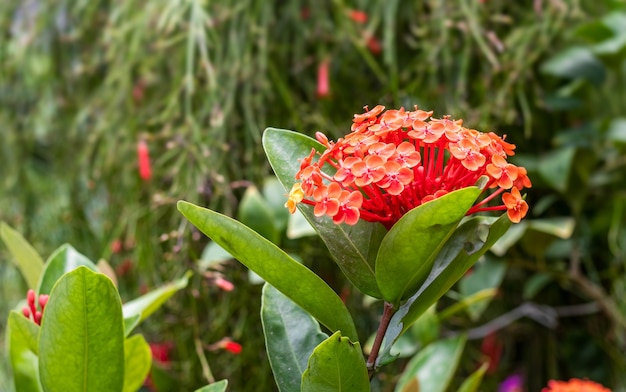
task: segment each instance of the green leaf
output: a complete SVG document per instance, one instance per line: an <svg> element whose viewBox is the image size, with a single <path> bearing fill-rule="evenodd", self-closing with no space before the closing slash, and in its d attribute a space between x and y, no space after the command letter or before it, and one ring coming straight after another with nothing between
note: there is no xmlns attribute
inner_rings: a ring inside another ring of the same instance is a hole
<svg viewBox="0 0 626 392"><path fill-rule="evenodd" d="M507 230L512 225L505 213L500 218L496 219L481 216L471 218L461 224L445 244L434 263L432 271L418 292L401 305L397 312L393 316L385 336L385 346L376 364L380 361L387 361L391 344L419 318L423 313L452 287L467 271Z"/></svg>
<svg viewBox="0 0 626 392"><path fill-rule="evenodd" d="M285 206L286 198L286 193L285 189L275 176L265 178L263 185L262 193L268 205L271 209L274 217L273 222L279 232L283 232L287 226L288 220L291 215Z"/></svg>
<svg viewBox="0 0 626 392"><path fill-rule="evenodd" d="M127 338L134 329L141 321L141 314L136 314L126 317L124 317L124 336Z"/></svg>
<svg viewBox="0 0 626 392"><path fill-rule="evenodd" d="M317 235L317 231L314 229L306 218L301 212L300 210L296 210L294 214L290 215L288 221L286 234L288 239L296 239L304 237Z"/></svg>
<svg viewBox="0 0 626 392"><path fill-rule="evenodd" d="M224 392L227 390L228 382L227 380L222 380L195 390L195 392Z"/></svg>
<svg viewBox="0 0 626 392"><path fill-rule="evenodd" d="M246 190L239 206L238 219L247 226L275 244L279 244L281 232L274 224L274 215L271 207L263 197L255 186L249 186Z"/></svg>
<svg viewBox="0 0 626 392"><path fill-rule="evenodd" d="M576 151L576 147L565 147L553 151L541 157L539 166L538 167L540 175L546 183L559 192L564 193L567 191L570 180L572 168Z"/></svg>
<svg viewBox="0 0 626 392"><path fill-rule="evenodd" d="M482 262L476 265L472 271L472 273L465 276L459 281L459 290L463 297L467 298L486 289L497 289L500 285L504 277L506 270L506 264L488 257ZM466 309L472 321L476 321L486 309L490 302L493 296L488 296L483 300L469 304Z"/></svg>
<svg viewBox="0 0 626 392"><path fill-rule="evenodd" d="M356 329L350 314L344 304L334 291L317 275L301 264L296 261L275 245L252 230L239 222L216 212L196 206L187 202L181 201L177 203L179 211L195 226L230 253L239 261L275 287L318 320L332 331L341 331L355 341L358 340Z"/></svg>
<svg viewBox="0 0 626 392"><path fill-rule="evenodd" d="M397 384L395 391L405 391L406 385L415 385L414 379L419 387L418 391L439 392L445 392L455 372L467 338L463 335L460 336L435 342L427 346L411 359L407 365Z"/></svg>
<svg viewBox="0 0 626 392"><path fill-rule="evenodd" d="M605 66L597 58L590 49L583 47L571 47L553 56L540 67L542 72L558 77L570 79L575 79L579 78L587 80L595 84L599 84L603 82L606 76Z"/></svg>
<svg viewBox="0 0 626 392"><path fill-rule="evenodd" d="M263 290L261 312L266 345L269 359L276 383L281 392L300 391L302 375L307 367L308 358L316 347L329 336L321 331L319 325L315 319L292 301L269 284L265 284Z"/></svg>
<svg viewBox="0 0 626 392"><path fill-rule="evenodd" d="M381 244L376 261L376 278L384 299L389 302L397 305L403 299L410 297L426 280L442 247L481 192L478 187L469 187L455 191L415 208L403 216L391 229L384 238Z"/></svg>
<svg viewBox="0 0 626 392"><path fill-rule="evenodd" d="M189 277L193 274L189 270L182 278L164 285L156 289L149 292L142 296L127 302L123 306L123 313L126 324L136 326L138 323L134 324L133 319L138 315L140 315L139 323L140 322L144 320L159 308L170 298L177 292L187 286Z"/></svg>
<svg viewBox="0 0 626 392"><path fill-rule="evenodd" d="M489 362L486 362L481 365L481 367L471 374L463 383L458 390L458 392L476 392L478 391L484 375L489 366Z"/></svg>
<svg viewBox="0 0 626 392"><path fill-rule="evenodd" d="M70 244L64 244L51 254L46 263L38 285L37 294L50 294L52 288L59 278L68 272L72 271L80 266L84 266L95 272L99 272L97 266L85 256L78 252Z"/></svg>
<svg viewBox="0 0 626 392"><path fill-rule="evenodd" d="M15 265L18 267L29 288L36 288L41 274L43 270L44 261L34 248L24 239L22 235L3 222L0 222L0 236L8 248L14 260Z"/></svg>
<svg viewBox="0 0 626 392"><path fill-rule="evenodd" d="M13 378L16 391L41 391L42 389L39 379L38 364L38 340L39 326L16 311L11 311L8 318L6 338L8 355L13 372Z"/></svg>
<svg viewBox="0 0 626 392"><path fill-rule="evenodd" d="M88 390L117 391L122 390L124 379L124 339L121 301L116 289L109 278L102 274L93 272L86 267L82 266L61 277L53 288L43 316L39 341L39 371L44 391L84 391Z"/></svg>
<svg viewBox="0 0 626 392"><path fill-rule="evenodd" d="M124 340L124 381L123 392L134 392L140 389L149 374L152 362L152 354L148 344L142 335L135 335Z"/></svg>
<svg viewBox="0 0 626 392"><path fill-rule="evenodd" d="M376 298L381 298L381 294L378 288L374 271L375 260L378 248L386 231L382 225L360 220L354 227L343 224L337 225L328 217L319 218L314 216L312 207L300 204L298 208L324 241L334 259L348 279L363 293ZM313 148L319 152L325 149L323 145L308 136L287 130L268 128L263 135L263 146L269 161L277 177L286 190L290 190L295 181L295 176L300 168L300 160L308 156Z"/></svg>
<svg viewBox="0 0 626 392"><path fill-rule="evenodd" d="M307 369L304 373L302 379L302 392L333 392L338 391L358 392L370 390L369 379L365 361L359 343L353 343L347 338L336 332L317 347L310 356Z"/></svg>

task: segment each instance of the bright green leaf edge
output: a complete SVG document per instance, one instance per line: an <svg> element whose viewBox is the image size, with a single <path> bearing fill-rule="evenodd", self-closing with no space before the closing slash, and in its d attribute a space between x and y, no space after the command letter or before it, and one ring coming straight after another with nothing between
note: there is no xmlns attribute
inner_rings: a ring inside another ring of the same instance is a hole
<svg viewBox="0 0 626 392"><path fill-rule="evenodd" d="M385 300L395 305L399 304L401 300L410 297L423 283L428 276L439 252L447 240L480 194L481 190L477 187L472 186L454 191L434 200L414 208L402 217L390 230L381 243L376 261L376 280Z"/></svg>
<svg viewBox="0 0 626 392"><path fill-rule="evenodd" d="M353 226L343 224L337 225L330 219L326 217L319 218L314 216L312 207L301 204L297 207L325 243L334 259L344 274L359 290L368 295L377 298L382 297L376 281L374 270L375 260L379 245L386 232L385 228L380 224L361 220ZM299 133L283 129L267 128L263 134L262 143L268 159L278 179L286 190L290 190L296 181L295 176L300 169L300 160L307 157L314 148L317 152L322 151L326 148L314 139Z"/></svg>
<svg viewBox="0 0 626 392"><path fill-rule="evenodd" d="M22 235L4 222L0 222L0 236L8 248L14 259L14 263L19 269L29 288L35 289L36 288L44 267L44 261L34 248L24 239Z"/></svg>
<svg viewBox="0 0 626 392"><path fill-rule="evenodd" d="M152 363L152 354L148 343L142 335L134 335L124 340L124 381L123 392L133 392L138 391L145 381L150 371Z"/></svg>
<svg viewBox="0 0 626 392"><path fill-rule="evenodd" d="M333 331L340 331L354 341L358 340L356 328L349 312L339 297L321 278L304 266L294 260L278 247L249 228L235 220L211 210L200 207L184 201L179 201L177 205L180 212L201 231L221 246L247 267L256 273L308 312L329 329Z"/></svg>
<svg viewBox="0 0 626 392"><path fill-rule="evenodd" d="M196 390L193 392L224 392L227 390L228 384L228 380L221 380L209 385L207 385Z"/></svg>

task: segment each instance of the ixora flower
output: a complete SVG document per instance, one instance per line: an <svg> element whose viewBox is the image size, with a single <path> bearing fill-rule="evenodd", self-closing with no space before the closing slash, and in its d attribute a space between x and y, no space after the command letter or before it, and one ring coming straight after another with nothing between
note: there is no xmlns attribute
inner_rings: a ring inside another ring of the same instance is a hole
<svg viewBox="0 0 626 392"><path fill-rule="evenodd" d="M611 390L595 382L587 380L582 380L574 378L567 381L562 381L550 380L547 387L542 389L542 392L611 392Z"/></svg>
<svg viewBox="0 0 626 392"><path fill-rule="evenodd" d="M410 210L453 191L475 185L482 176L488 178L484 189L492 191L469 209L467 215L483 211L506 211L510 220L517 223L527 214L528 207L520 191L531 186L526 169L507 162L507 157L514 155L515 146L492 132L485 133L463 127L462 120L453 120L448 115L440 119L431 117L432 111L419 110L416 105L413 112L403 109L386 111L384 106L379 105L365 113L355 115L350 134L334 142L329 141L323 133L317 133L315 138L327 148L321 153L312 150L309 156L302 159L296 182L290 192L286 206L293 213L298 202L314 206L314 214L319 217L327 215L336 223L356 224L361 219L372 222L380 222L388 229ZM500 195L502 204L491 204Z"/></svg>
<svg viewBox="0 0 626 392"><path fill-rule="evenodd" d="M49 295L40 294L37 300L40 310L37 310L36 303L36 295L33 289L29 289L27 293L27 306L22 307L22 314L27 318L32 319L35 324L40 325L42 318L42 314L47 303L49 298Z"/></svg>

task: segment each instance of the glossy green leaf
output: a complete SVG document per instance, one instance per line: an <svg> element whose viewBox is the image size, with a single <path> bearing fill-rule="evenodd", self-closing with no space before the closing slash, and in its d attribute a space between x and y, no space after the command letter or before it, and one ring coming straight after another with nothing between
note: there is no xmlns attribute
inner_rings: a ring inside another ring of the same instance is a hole
<svg viewBox="0 0 626 392"><path fill-rule="evenodd" d="M436 259L431 272L427 279L418 292L401 305L397 312L393 316L385 336L385 345L377 362L377 367L380 361L388 361L390 345L420 317L423 313L452 287L467 271L507 230L512 225L506 215L502 215L499 219L484 217L473 217L462 223L448 240Z"/></svg>
<svg viewBox="0 0 626 392"><path fill-rule="evenodd" d="M39 381L38 362L38 340L39 326L16 311L11 311L9 315L6 334L7 350L9 359L13 373L13 380L15 385L16 391L41 391L42 389Z"/></svg>
<svg viewBox="0 0 626 392"><path fill-rule="evenodd" d="M336 332L317 347L310 356L307 368L302 377L301 392L334 392L338 391L357 392L370 391L369 377L359 342L353 343L347 338Z"/></svg>
<svg viewBox="0 0 626 392"><path fill-rule="evenodd" d="M576 147L566 147L551 151L540 159L540 163L538 167L539 173L543 179L549 185L559 192L563 193L567 191L569 184L576 151Z"/></svg>
<svg viewBox="0 0 626 392"><path fill-rule="evenodd" d="M344 304L334 291L317 275L301 264L296 261L275 245L252 230L239 222L216 212L196 206L187 202L180 201L177 208L186 218L206 235L219 244L243 264L256 273L308 312L329 329L333 331L341 331L355 341L358 339L355 326L350 314Z"/></svg>
<svg viewBox="0 0 626 392"><path fill-rule="evenodd" d="M239 206L238 220L275 244L279 243L281 234L278 228L274 225L275 218L271 207L255 186L251 186L246 189Z"/></svg>
<svg viewBox="0 0 626 392"><path fill-rule="evenodd" d="M407 365L397 384L395 391L404 391L405 386L416 380L419 387L418 391L439 392L445 392L455 372L467 338L463 335L460 336L435 342L427 346L411 359Z"/></svg>
<svg viewBox="0 0 626 392"><path fill-rule="evenodd" d="M139 297L127 302L123 306L123 313L126 324L131 325L135 316L140 315L139 323L144 320L159 308L170 298L177 292L187 286L189 278L192 273L189 271L181 278L175 281L166 284Z"/></svg>
<svg viewBox="0 0 626 392"><path fill-rule="evenodd" d="M506 263L486 257L483 262L477 264L470 274L465 275L459 282L459 290L463 297L466 298L471 296L486 289L492 289L495 291L500 285L504 277L506 270ZM475 321L479 318L486 309L493 297L487 296L482 300L467 305L466 310L471 319Z"/></svg>
<svg viewBox="0 0 626 392"><path fill-rule="evenodd" d="M45 266L38 285L37 294L49 294L52 288L59 278L66 273L72 271L80 266L84 266L95 272L98 271L97 266L85 256L80 253L69 244L64 244L52 253L46 262Z"/></svg>
<svg viewBox="0 0 626 392"><path fill-rule="evenodd" d="M481 192L478 187L469 187L455 191L415 208L403 216L391 229L384 238L381 244L376 261L376 278L384 299L389 302L397 305L403 299L410 297L424 282L429 275L433 265L442 247Z"/></svg>
<svg viewBox="0 0 626 392"><path fill-rule="evenodd" d="M152 354L149 346L145 339L142 335L135 335L124 340L124 381L123 392L135 392L143 385L150 371L152 360Z"/></svg>
<svg viewBox="0 0 626 392"><path fill-rule="evenodd" d="M195 390L195 392L225 392L227 389L228 385L228 381L226 380L221 380L214 383Z"/></svg>
<svg viewBox="0 0 626 392"><path fill-rule="evenodd" d="M14 263L19 269L29 288L36 288L44 266L44 261L34 248L25 240L21 234L3 222L0 222L0 236L12 255Z"/></svg>
<svg viewBox="0 0 626 392"><path fill-rule="evenodd" d="M374 271L375 260L378 248L386 231L382 225L361 220L354 226L334 224L330 218L326 217L319 218L314 216L312 207L300 204L298 208L324 241L332 256L348 279L362 292L376 298L381 298L381 294L378 288ZM319 142L305 135L286 130L267 128L263 135L263 146L269 161L277 177L286 190L290 190L295 181L295 176L300 168L300 160L308 156L313 148L319 151L326 149Z"/></svg>
<svg viewBox="0 0 626 392"><path fill-rule="evenodd" d="M325 333L321 332L318 322L300 307L269 284L265 284L263 289L261 311L266 346L271 367L280 392L300 391L302 375L307 367L308 358L315 348L328 337Z"/></svg>
<svg viewBox="0 0 626 392"><path fill-rule="evenodd" d="M479 391L479 388L481 384L485 373L489 366L489 362L486 362L481 365L481 367L472 373L463 383L459 388L457 392L475 392Z"/></svg>
<svg viewBox="0 0 626 392"><path fill-rule="evenodd" d="M45 391L85 391L90 390L122 391L124 380L124 336L121 306L121 301L116 289L109 278L102 274L93 272L89 268L81 266L61 277L53 288L43 316L39 340L39 371L42 385Z"/></svg>

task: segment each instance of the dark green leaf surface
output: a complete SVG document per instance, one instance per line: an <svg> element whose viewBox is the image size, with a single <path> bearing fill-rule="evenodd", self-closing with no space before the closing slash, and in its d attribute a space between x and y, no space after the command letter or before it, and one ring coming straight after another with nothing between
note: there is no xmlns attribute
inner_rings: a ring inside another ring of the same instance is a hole
<svg viewBox="0 0 626 392"><path fill-rule="evenodd" d="M3 222L0 222L0 236L9 250L13 258L14 263L19 269L29 288L35 289L43 271L44 261L34 248L24 239L22 235Z"/></svg>
<svg viewBox="0 0 626 392"><path fill-rule="evenodd" d="M391 229L384 238L381 244L376 261L376 280L385 300L394 304L399 304L400 300L410 297L424 282L429 275L436 258L445 241L449 237L481 192L478 187L470 187L455 191L415 208L402 217Z"/></svg>
<svg viewBox="0 0 626 392"><path fill-rule="evenodd" d="M218 213L180 200L178 204L179 211L195 226L230 253L238 260L260 276L308 312L324 325L333 331L341 331L355 341L358 340L356 330L350 314L344 304L334 291L317 275L301 264L296 261L275 245L244 225L237 221Z"/></svg>
<svg viewBox="0 0 626 392"><path fill-rule="evenodd" d="M346 276L358 289L364 293L377 298L382 298L377 285L374 270L375 261L378 248L386 231L382 225L361 220L354 227L343 224L337 225L328 217L319 218L314 216L312 207L300 204L298 207L305 217L316 230L329 249L330 253ZM263 146L269 161L277 177L287 191L296 182L295 177L300 168L300 160L308 156L313 148L323 152L324 146L310 137L291 131L272 128L267 128L263 135Z"/></svg>
<svg viewBox="0 0 626 392"><path fill-rule="evenodd" d="M120 298L110 279L102 274L95 273L86 267L82 266L63 276L53 288L43 316L39 341L39 371L42 385L46 391L121 391L124 383L124 333Z"/></svg>
<svg viewBox="0 0 626 392"><path fill-rule="evenodd" d="M62 275L75 269L80 266L84 266L95 272L98 271L97 266L90 260L88 258L77 251L70 244L64 244L51 254L46 262L45 267L38 285L37 294L49 294L53 286Z"/></svg>
<svg viewBox="0 0 626 392"><path fill-rule="evenodd" d="M321 332L318 322L300 307L269 284L265 284L263 289L261 313L266 344L268 355L276 383L281 392L300 391L302 375L307 367L308 359L310 355L317 346L328 337L325 333Z"/></svg>
<svg viewBox="0 0 626 392"><path fill-rule="evenodd" d="M337 332L319 345L313 352L309 360L308 367L303 375L301 392L334 392L338 391L355 392L364 392L370 390L369 379L365 362L359 342L353 343L346 337Z"/></svg>
<svg viewBox="0 0 626 392"><path fill-rule="evenodd" d="M439 392L445 392L458 365L459 360L466 341L466 336L461 335L457 337L439 341L432 343L419 352L407 365L404 372L400 378L396 387L395 391L404 391L405 386L416 380L419 387L418 391Z"/></svg>
<svg viewBox="0 0 626 392"><path fill-rule="evenodd" d="M13 374L13 380L15 385L16 391L32 391L34 392L42 390L39 380L38 363L38 340L39 326L16 311L11 311L9 315L7 327L6 341L8 346L7 350Z"/></svg>
<svg viewBox="0 0 626 392"><path fill-rule="evenodd" d="M484 217L474 217L461 224L448 240L436 259L431 272L426 281L419 291L405 302L393 316L385 337L385 346L376 364L385 362L389 353L390 345L405 331L433 304L451 288L467 271L506 231L512 225L506 215L502 215L499 219Z"/></svg>
<svg viewBox="0 0 626 392"><path fill-rule="evenodd" d="M476 265L472 271L472 273L465 276L459 281L459 290L464 298L468 298L477 293L487 289L497 289L500 285L504 277L506 270L506 264L493 258L486 257L483 262ZM468 304L466 309L471 319L475 321L481 316L489 304L493 296L486 296L483 300Z"/></svg>
<svg viewBox="0 0 626 392"><path fill-rule="evenodd" d="M123 392L136 392L143 385L150 370L152 362L152 354L148 344L142 335L135 335L124 340L124 354L125 358L124 367L124 383Z"/></svg>

